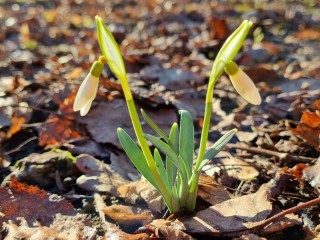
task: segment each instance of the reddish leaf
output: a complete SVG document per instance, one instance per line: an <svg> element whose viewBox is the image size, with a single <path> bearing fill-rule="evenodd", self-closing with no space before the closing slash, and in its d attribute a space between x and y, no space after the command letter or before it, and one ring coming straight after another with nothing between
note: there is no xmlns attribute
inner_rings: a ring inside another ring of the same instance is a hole
<svg viewBox="0 0 320 240"><path fill-rule="evenodd" d="M299 181L302 185L303 184L303 180L302 179L303 173L305 168L308 167L307 165L303 163L300 163L296 165L291 169L288 169L288 167L284 167L284 169L283 169L285 173L289 174Z"/></svg>
<svg viewBox="0 0 320 240"><path fill-rule="evenodd" d="M301 122L311 127L311 128L315 128L319 126L320 126L320 116L318 114L311 112L308 111L304 112L301 118Z"/></svg>
<svg viewBox="0 0 320 240"><path fill-rule="evenodd" d="M59 104L59 108L62 115L51 114L48 118L45 124L41 127L39 135L39 144L40 146L61 144L61 143L74 138L78 138L81 136L73 122L76 113L73 112L73 103L76 95L77 94L73 93L66 97L64 97L64 93L59 93L61 94L57 94L52 98Z"/></svg>
<svg viewBox="0 0 320 240"><path fill-rule="evenodd" d="M72 121L66 118L60 116L50 115L45 124L42 127L40 131L39 138L39 144L40 146L51 145L55 145L66 141L74 138L78 138L81 136L75 128Z"/></svg>
<svg viewBox="0 0 320 240"><path fill-rule="evenodd" d="M34 186L29 186L19 182L14 179L7 188L3 187L0 188L0 212L2 213L0 216L0 226L3 222L7 222L9 220L15 220L19 217L25 218L28 223L32 225L35 221L39 221L41 224L49 226L54 220L55 214L60 213L66 215L76 215L77 212L69 202L57 196L49 195L44 191Z"/></svg>
<svg viewBox="0 0 320 240"><path fill-rule="evenodd" d="M299 136L311 145L319 149L319 141L320 129L309 127L309 126L302 123L302 124L297 125L295 128L289 126L288 129L292 131L294 134Z"/></svg>

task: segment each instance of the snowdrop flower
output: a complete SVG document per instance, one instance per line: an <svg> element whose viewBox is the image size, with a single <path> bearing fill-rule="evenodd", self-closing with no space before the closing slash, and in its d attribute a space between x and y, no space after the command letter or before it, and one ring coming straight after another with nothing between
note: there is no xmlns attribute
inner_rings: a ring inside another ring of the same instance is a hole
<svg viewBox="0 0 320 240"><path fill-rule="evenodd" d="M245 72L241 70L235 62L232 61L226 66L225 71L229 76L232 83L234 87L241 97L243 98L250 103L254 105L259 105L261 102L261 97L258 91L258 90L251 79Z"/></svg>
<svg viewBox="0 0 320 240"><path fill-rule="evenodd" d="M90 109L92 103L96 96L98 88L99 80L99 78L103 70L103 68L104 64L100 61L95 61L91 68L90 72L89 73L81 84L76 96L73 107L74 112L75 111L79 111L80 109L80 114L81 116L85 116L88 112Z"/></svg>

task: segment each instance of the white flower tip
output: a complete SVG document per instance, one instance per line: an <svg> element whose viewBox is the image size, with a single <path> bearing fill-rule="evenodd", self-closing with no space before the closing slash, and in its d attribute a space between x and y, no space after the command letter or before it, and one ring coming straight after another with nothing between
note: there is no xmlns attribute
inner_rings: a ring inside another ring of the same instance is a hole
<svg viewBox="0 0 320 240"><path fill-rule="evenodd" d="M89 73L80 86L73 105L73 110L75 111L79 111L80 109L80 114L81 116L85 116L88 112L93 101L96 96L98 88L99 78Z"/></svg>
<svg viewBox="0 0 320 240"><path fill-rule="evenodd" d="M254 90L249 93L245 95L247 96L244 96L242 97L250 103L254 105L260 105L262 100L261 101L261 97L257 89Z"/></svg>
<svg viewBox="0 0 320 240"><path fill-rule="evenodd" d="M252 104L255 105L260 105L262 100L258 90L253 82L249 76L239 68L238 67L238 71L234 74L229 76L234 87L239 94L241 96L247 101Z"/></svg>

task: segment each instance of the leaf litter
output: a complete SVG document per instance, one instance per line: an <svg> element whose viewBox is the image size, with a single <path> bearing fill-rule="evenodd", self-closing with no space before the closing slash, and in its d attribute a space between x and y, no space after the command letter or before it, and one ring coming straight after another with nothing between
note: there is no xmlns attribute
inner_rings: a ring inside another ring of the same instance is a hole
<svg viewBox="0 0 320 240"><path fill-rule="evenodd" d="M316 239L319 235L319 203L311 201L319 199L319 83L320 71L317 41L319 37L318 3L263 3L256 10L252 1L229 4L185 1L182 5L177 0L164 3L157 1L110 1L106 2L82 1L64 3L5 1L0 7L0 21L2 25L0 37L0 175L2 184L0 198L1 238L47 239L53 237L60 239L146 239L150 238L181 239L217 239L222 236L228 239L298 239ZM258 86L264 101L262 105L251 107L238 97L224 75L217 84L214 99L212 126L209 141L213 144L223 132L236 127L240 131L225 150L228 156L217 156L205 172L210 176L202 175L199 188L197 212L192 216L173 216L166 220L160 218L166 213L161 197L153 187L140 177L121 150L116 134L116 127L122 127L132 134L132 129L119 85L110 71L105 69L97 97L89 115L83 119L71 111L75 92L98 52L93 19L98 14L105 20L120 44L137 105L147 111L149 115L167 131L172 123L177 121L177 110L181 108L192 112L196 125L196 141L198 141L202 119L206 85L215 54L228 35L242 19L250 17L256 26L245 43L236 60L238 64L246 66L246 70ZM121 218L103 218L103 209ZM103 204L93 204L96 194L100 194ZM149 211L154 215L150 218L143 214ZM133 225L127 223L128 219L135 219ZM282 174L288 180L280 182ZM37 202L37 212L33 206Z"/></svg>

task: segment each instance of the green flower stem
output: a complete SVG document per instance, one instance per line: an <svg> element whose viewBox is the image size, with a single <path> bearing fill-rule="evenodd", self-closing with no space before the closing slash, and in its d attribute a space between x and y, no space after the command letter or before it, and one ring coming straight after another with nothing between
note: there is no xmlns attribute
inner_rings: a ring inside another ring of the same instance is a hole
<svg viewBox="0 0 320 240"><path fill-rule="evenodd" d="M139 144L146 159L151 172L157 185L159 189L158 189L162 195L171 213L172 212L175 212L179 209L170 209L170 206L172 206L170 197L171 195L169 191L162 180L160 176L154 161L153 156L146 140L142 129L134 102L127 79L120 79L120 81L125 97L130 117L131 118L135 133L138 140Z"/></svg>
<svg viewBox="0 0 320 240"><path fill-rule="evenodd" d="M212 110L213 86L214 87L216 81L209 81L208 90L207 90L205 106L204 120L202 130L198 155L196 162L195 168L193 168L197 171L204 157L205 152L206 148L207 141L210 125Z"/></svg>
<svg viewBox="0 0 320 240"><path fill-rule="evenodd" d="M207 141L209 130L212 110L212 106L213 90L216 82L220 77L224 71L227 64L229 64L238 52L240 49L252 25L252 22L245 20L233 33L226 41L223 45L217 56L212 68L209 81L206 97L204 120L202 131L198 156L194 170L197 171L204 157ZM190 191L193 191L196 187L197 184L191 184ZM192 183L198 183L198 178L192 178Z"/></svg>

